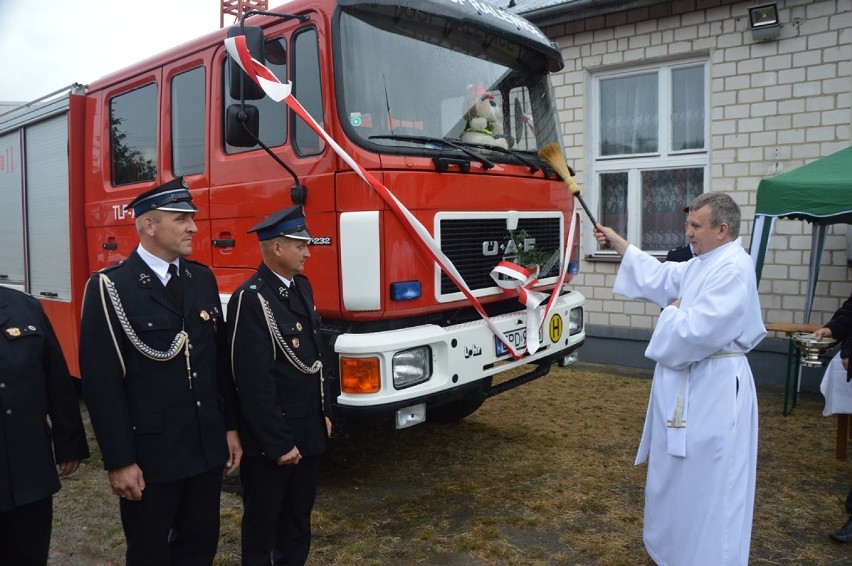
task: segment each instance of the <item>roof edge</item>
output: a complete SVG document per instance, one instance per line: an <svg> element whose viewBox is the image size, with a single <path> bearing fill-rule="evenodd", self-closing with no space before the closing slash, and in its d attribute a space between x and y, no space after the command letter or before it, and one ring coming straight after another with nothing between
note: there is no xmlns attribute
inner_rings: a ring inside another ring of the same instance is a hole
<svg viewBox="0 0 852 566"><path fill-rule="evenodd" d="M601 16L656 4L664 3L658 0L575 0L561 3L544 8L525 11L522 6L518 6L515 10L517 14L522 16L540 27L564 23L575 20Z"/></svg>

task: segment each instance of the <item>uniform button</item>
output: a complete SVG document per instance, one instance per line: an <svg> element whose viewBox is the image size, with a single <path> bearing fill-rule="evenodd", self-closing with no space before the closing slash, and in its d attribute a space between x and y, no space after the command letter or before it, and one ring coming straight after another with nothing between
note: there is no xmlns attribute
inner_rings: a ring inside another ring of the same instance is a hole
<svg viewBox="0 0 852 566"><path fill-rule="evenodd" d="M4 382L0 382L0 389L5 389L6 386Z"/></svg>
<svg viewBox="0 0 852 566"><path fill-rule="evenodd" d="M201 402L199 401L196 402L196 403L199 408L201 406Z"/></svg>
<svg viewBox="0 0 852 566"><path fill-rule="evenodd" d="M192 375L193 378L197 378L198 376L197 372L193 372Z"/></svg>
<svg viewBox="0 0 852 566"><path fill-rule="evenodd" d="M7 409L6 411L6 415L12 415L13 412L12 409Z"/></svg>
<svg viewBox="0 0 852 566"><path fill-rule="evenodd" d="M153 325L153 323L149 322L147 325L148 327L152 327Z"/></svg>

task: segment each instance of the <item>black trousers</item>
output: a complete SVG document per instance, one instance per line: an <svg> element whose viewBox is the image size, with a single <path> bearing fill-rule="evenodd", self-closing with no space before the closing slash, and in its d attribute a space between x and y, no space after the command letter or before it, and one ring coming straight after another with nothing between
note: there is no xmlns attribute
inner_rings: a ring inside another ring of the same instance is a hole
<svg viewBox="0 0 852 566"><path fill-rule="evenodd" d="M848 514L852 515L852 488L847 495L847 496L845 504L846 510ZM849 365L852 367L852 364Z"/></svg>
<svg viewBox="0 0 852 566"><path fill-rule="evenodd" d="M241 462L240 472L243 489L244 511L241 530L242 542L242 562L244 566L269 565L271 560L277 566L302 566L306 561L309 553L311 538L311 514L315 499L320 461L320 456L302 458L299 464L280 466L266 458L244 456Z"/></svg>
<svg viewBox="0 0 852 566"><path fill-rule="evenodd" d="M120 500L120 515L127 543L126 564L130 566L181 566L188 565L208 566L212 564L217 550L219 534L220 492L223 467L218 467L210 471L173 482L159 483L147 483L141 501Z"/></svg>
<svg viewBox="0 0 852 566"><path fill-rule="evenodd" d="M24 566L35 565L44 566L47 562L50 543L52 524L52 496L47 498L0 513L0 565L19 565Z"/></svg>

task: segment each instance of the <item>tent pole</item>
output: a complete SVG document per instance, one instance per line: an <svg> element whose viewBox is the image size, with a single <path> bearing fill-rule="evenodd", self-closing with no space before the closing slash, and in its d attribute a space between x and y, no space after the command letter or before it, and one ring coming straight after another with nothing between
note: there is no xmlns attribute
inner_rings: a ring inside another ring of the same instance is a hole
<svg viewBox="0 0 852 566"><path fill-rule="evenodd" d="M759 286L767 249L773 226L776 218L763 215L756 215L755 217L750 247L750 254L755 264L756 284Z"/></svg>
<svg viewBox="0 0 852 566"><path fill-rule="evenodd" d="M815 293L815 289L819 274L822 253L825 241L826 227L825 225L814 223L812 231L812 238L811 253L809 263L808 282L803 323L808 324L810 319Z"/></svg>

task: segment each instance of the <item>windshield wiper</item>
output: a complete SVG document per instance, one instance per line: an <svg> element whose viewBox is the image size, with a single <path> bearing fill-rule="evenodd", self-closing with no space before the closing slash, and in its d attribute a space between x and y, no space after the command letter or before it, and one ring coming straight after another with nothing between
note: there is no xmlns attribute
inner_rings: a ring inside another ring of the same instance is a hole
<svg viewBox="0 0 852 566"><path fill-rule="evenodd" d="M466 142L459 139L452 139L453 143L470 147L475 147L480 149L491 150L511 155L528 167L531 175L542 169L540 167L525 157L518 151L488 144L481 144Z"/></svg>
<svg viewBox="0 0 852 566"><path fill-rule="evenodd" d="M495 167L494 163L486 158L466 148L459 145L454 141L450 141L446 139L424 136L419 136L397 135L385 135L369 136L369 140L379 139L383 139L401 141L424 144L437 144L461 151L472 159L482 164L485 170Z"/></svg>

